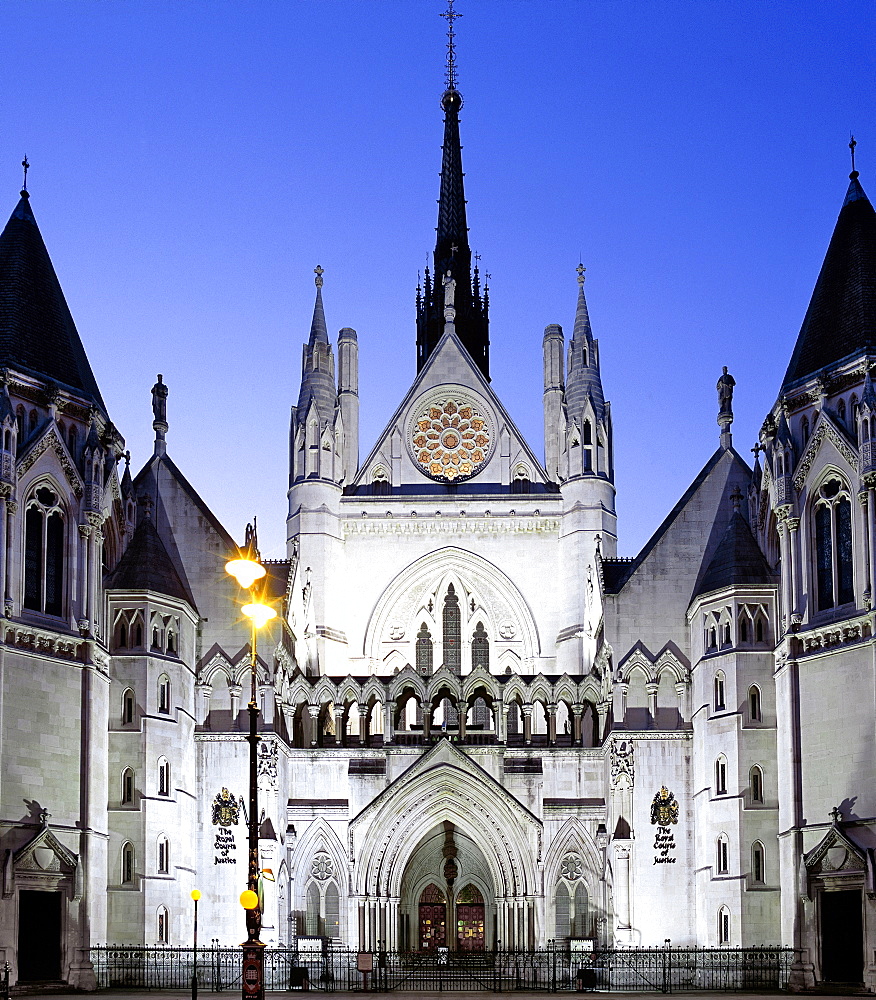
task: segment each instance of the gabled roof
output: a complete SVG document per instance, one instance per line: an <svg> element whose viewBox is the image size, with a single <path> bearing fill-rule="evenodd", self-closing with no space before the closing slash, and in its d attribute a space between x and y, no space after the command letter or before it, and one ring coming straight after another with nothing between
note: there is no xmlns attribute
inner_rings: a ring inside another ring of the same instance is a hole
<svg viewBox="0 0 876 1000"><path fill-rule="evenodd" d="M7 367L56 382L91 400L105 412L105 407L52 263L30 206L28 195L24 193L0 237L0 367Z"/></svg>
<svg viewBox="0 0 876 1000"><path fill-rule="evenodd" d="M744 516L737 510L733 515L693 597L735 585L768 585L776 582Z"/></svg>
<svg viewBox="0 0 876 1000"><path fill-rule="evenodd" d="M610 595L619 593L633 575L649 556L684 511L690 501L712 473L725 454L729 453L734 461L744 473L750 476L750 470L745 462L733 448L725 449L719 447L638 554L633 559L617 558L606 558L602 560L602 573L605 592Z"/></svg>
<svg viewBox="0 0 876 1000"><path fill-rule="evenodd" d="M133 537L117 566L106 576L104 585L106 590L148 590L186 601L194 609L196 605L190 591L177 572L151 518L143 517L137 527Z"/></svg>
<svg viewBox="0 0 876 1000"><path fill-rule="evenodd" d="M854 171L783 382L783 388L864 349L876 350L876 213Z"/></svg>
<svg viewBox="0 0 876 1000"><path fill-rule="evenodd" d="M171 459L166 455L153 455L140 471L134 479L134 490L138 491L140 487L150 472L157 477L159 468L163 466L172 479L176 481L182 490L200 511L211 526L226 544L229 552L236 551L237 544L215 515Z"/></svg>

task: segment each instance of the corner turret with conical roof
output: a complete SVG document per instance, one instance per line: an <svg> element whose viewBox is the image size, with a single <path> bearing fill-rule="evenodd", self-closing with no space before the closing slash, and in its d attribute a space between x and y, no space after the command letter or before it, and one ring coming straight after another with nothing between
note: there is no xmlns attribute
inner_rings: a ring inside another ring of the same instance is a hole
<svg viewBox="0 0 876 1000"><path fill-rule="evenodd" d="M336 482L349 481L355 474L358 461L358 344L355 330L344 328L339 335L339 360L337 385L335 379L335 360L327 329L322 298L323 277L324 269L318 265L315 269L316 296L308 343L303 346L301 383L297 405L292 410L290 426L290 485L308 477Z"/></svg>
<svg viewBox="0 0 876 1000"><path fill-rule="evenodd" d="M562 328L554 323L546 328L543 341L544 361L545 455L548 474L558 482L581 476L601 476L613 482L613 450L610 405L605 401L600 372L598 342L593 336L584 289L584 266L579 264L577 270L579 287L573 335L568 348L565 382L562 375L564 342Z"/></svg>

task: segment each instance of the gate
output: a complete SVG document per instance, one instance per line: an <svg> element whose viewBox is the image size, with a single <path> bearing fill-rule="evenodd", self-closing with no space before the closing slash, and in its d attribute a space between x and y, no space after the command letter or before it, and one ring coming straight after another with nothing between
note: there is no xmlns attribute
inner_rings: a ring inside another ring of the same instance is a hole
<svg viewBox="0 0 876 1000"><path fill-rule="evenodd" d="M369 990L419 994L454 992L553 992L581 989L609 990L615 992L651 992L785 990L794 951L775 947L751 948L682 948L672 947L603 949L584 953L572 952L567 945L524 951L454 951L444 946L433 952L376 952L373 956L373 971L367 974ZM206 992L240 991L242 947L221 947L216 940L210 946L197 949L163 946L107 946L90 949L98 987L188 991L196 969L198 985ZM342 992L363 990L364 976L358 970L358 952L327 939L307 939L298 946L265 948L265 989L269 992L305 991Z"/></svg>

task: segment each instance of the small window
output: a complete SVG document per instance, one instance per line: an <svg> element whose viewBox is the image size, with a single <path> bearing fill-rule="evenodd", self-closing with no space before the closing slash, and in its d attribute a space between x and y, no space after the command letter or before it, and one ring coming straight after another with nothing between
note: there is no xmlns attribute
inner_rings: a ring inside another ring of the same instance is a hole
<svg viewBox="0 0 876 1000"><path fill-rule="evenodd" d="M123 620L119 622L117 629L116 646L119 648L123 649L128 647L128 627L125 621Z"/></svg>
<svg viewBox="0 0 876 1000"><path fill-rule="evenodd" d="M752 847L752 882L762 885L765 881L765 857L763 845L759 842L755 842Z"/></svg>
<svg viewBox="0 0 876 1000"><path fill-rule="evenodd" d="M801 437L804 445L808 442L810 434L810 427L808 418L804 416L801 422Z"/></svg>
<svg viewBox="0 0 876 1000"><path fill-rule="evenodd" d="M125 768L122 774L121 783L121 803L126 806L134 803L134 771L130 768Z"/></svg>
<svg viewBox="0 0 876 1000"><path fill-rule="evenodd" d="M74 458L76 457L77 439L77 431L75 426L70 426L68 434L68 447L71 454Z"/></svg>
<svg viewBox="0 0 876 1000"><path fill-rule="evenodd" d="M726 758L722 755L716 760L715 767L715 792L719 795L727 794L727 763Z"/></svg>
<svg viewBox="0 0 876 1000"><path fill-rule="evenodd" d="M29 428L32 433L35 430L38 424L38 414L36 409L32 409L29 414Z"/></svg>
<svg viewBox="0 0 876 1000"><path fill-rule="evenodd" d="M129 725L133 724L135 716L135 698L133 690L129 689L124 692L122 699L122 717L121 719L122 725Z"/></svg>
<svg viewBox="0 0 876 1000"><path fill-rule="evenodd" d="M169 852L169 842L166 836L161 836L158 841L157 848L157 871L161 874L168 874L170 869Z"/></svg>
<svg viewBox="0 0 876 1000"><path fill-rule="evenodd" d="M143 628L141 623L137 622L134 627L133 633L134 639L133 644L134 648L142 648L143 644Z"/></svg>
<svg viewBox="0 0 876 1000"><path fill-rule="evenodd" d="M718 672L715 676L714 681L714 707L716 711L720 711L724 710L726 706L725 697L725 679L722 672Z"/></svg>
<svg viewBox="0 0 876 1000"><path fill-rule="evenodd" d="M160 635L158 627L153 627L152 632L152 649L160 652Z"/></svg>
<svg viewBox="0 0 876 1000"><path fill-rule="evenodd" d="M161 757L158 763L158 794L161 796L170 796L170 765L166 758Z"/></svg>
<svg viewBox="0 0 876 1000"><path fill-rule="evenodd" d="M123 846L121 856L121 880L122 884L131 884L134 880L134 849L132 844L129 842Z"/></svg>
<svg viewBox="0 0 876 1000"><path fill-rule="evenodd" d="M748 698L749 717L751 722L762 722L761 697L760 689L755 684L749 689Z"/></svg>
<svg viewBox="0 0 876 1000"><path fill-rule="evenodd" d="M707 634L707 649L711 651L717 649L717 630L714 626L709 628Z"/></svg>
<svg viewBox="0 0 876 1000"><path fill-rule="evenodd" d="M169 714L171 710L170 705L171 698L170 679L165 673L159 678L158 685L158 712L164 714Z"/></svg>
<svg viewBox="0 0 876 1000"><path fill-rule="evenodd" d="M157 934L158 942L162 944L169 944L169 915L166 907L163 906L158 908L157 919Z"/></svg>
<svg viewBox="0 0 876 1000"><path fill-rule="evenodd" d="M743 613L739 619L739 629L738 631L740 643L744 644L750 641L749 637L750 633L749 628L749 620L747 615Z"/></svg>
<svg viewBox="0 0 876 1000"><path fill-rule="evenodd" d="M729 841L727 835L722 833L717 840L716 870L718 874L727 874L729 871Z"/></svg>
<svg viewBox="0 0 876 1000"><path fill-rule="evenodd" d="M730 914L728 909L723 905L718 912L717 936L719 945L725 945L730 943Z"/></svg>
<svg viewBox="0 0 876 1000"><path fill-rule="evenodd" d="M759 615L755 622L755 642L760 644L764 642L765 631L763 618Z"/></svg>
<svg viewBox="0 0 876 1000"><path fill-rule="evenodd" d="M754 765L750 772L750 782L751 798L752 802L762 804L764 800L763 773L759 765Z"/></svg>
<svg viewBox="0 0 876 1000"><path fill-rule="evenodd" d="M725 622L722 627L722 647L728 647L731 645L731 628L729 622Z"/></svg>
<svg viewBox="0 0 876 1000"><path fill-rule="evenodd" d="M167 653L171 655L175 654L175 638L173 632L168 631L167 636Z"/></svg>
<svg viewBox="0 0 876 1000"><path fill-rule="evenodd" d="M837 404L837 413L840 421L845 425L846 419L846 405L844 399L840 398Z"/></svg>

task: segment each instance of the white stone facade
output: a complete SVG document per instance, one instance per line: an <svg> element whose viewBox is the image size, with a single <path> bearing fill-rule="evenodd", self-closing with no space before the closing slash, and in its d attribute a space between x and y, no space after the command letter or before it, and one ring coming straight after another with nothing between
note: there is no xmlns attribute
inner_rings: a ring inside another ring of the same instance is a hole
<svg viewBox="0 0 876 1000"><path fill-rule="evenodd" d="M730 398L721 396L720 447L636 559L617 559L611 422L580 279L573 338L551 325L545 333L545 461L522 437L457 331L452 288L444 293L444 335L423 347L418 375L365 459L358 461L358 338L341 330L337 381L317 270L318 300L291 429L287 559L269 564L268 591L282 615L260 640L257 681L263 941L288 945L299 935L326 935L356 948L533 947L580 937L604 945L790 946L797 949L793 983L845 977L876 987L874 696L874 595L876 591L876 467L870 422L876 415L868 350L785 384L760 436L764 458L751 469L732 447ZM239 943L245 928L237 897L246 884L248 634L235 611L239 596L222 566L237 547L166 453L166 387L154 387L156 453L134 480L119 467L124 445L93 389L59 390L53 379L9 368L0 397L0 573L5 589L0 644L3 881L0 952L16 979L53 978L91 989L90 945L107 942L188 944L193 887L202 890L200 940ZM50 928L45 955L28 950L28 936L39 921ZM829 922L839 922L852 949L838 947Z"/></svg>

